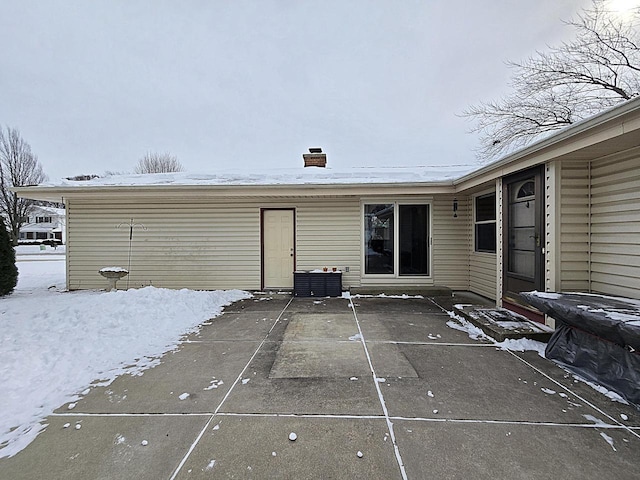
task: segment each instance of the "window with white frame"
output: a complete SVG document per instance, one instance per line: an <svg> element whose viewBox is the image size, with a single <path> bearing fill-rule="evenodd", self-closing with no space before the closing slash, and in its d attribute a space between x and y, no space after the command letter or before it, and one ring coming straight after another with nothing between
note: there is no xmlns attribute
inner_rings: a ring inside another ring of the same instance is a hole
<svg viewBox="0 0 640 480"><path fill-rule="evenodd" d="M52 217L50 216L40 216L36 217L36 223L52 223Z"/></svg>
<svg viewBox="0 0 640 480"><path fill-rule="evenodd" d="M429 204L402 204L391 202L389 203L372 203L364 205L364 251L365 274L379 274L409 276L428 276L430 272L429 228L430 216Z"/></svg>
<svg viewBox="0 0 640 480"><path fill-rule="evenodd" d="M496 193L492 192L487 194L476 196L474 200L475 252L496 253Z"/></svg>

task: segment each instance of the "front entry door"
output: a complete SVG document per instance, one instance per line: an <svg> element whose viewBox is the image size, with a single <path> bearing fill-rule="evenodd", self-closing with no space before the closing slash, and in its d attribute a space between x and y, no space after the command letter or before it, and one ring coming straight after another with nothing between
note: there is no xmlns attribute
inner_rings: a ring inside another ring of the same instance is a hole
<svg viewBox="0 0 640 480"><path fill-rule="evenodd" d="M503 196L503 209L505 213L504 264L504 282L503 301L509 304L522 302L517 293L534 290L544 291L544 207L543 172L540 167L505 178Z"/></svg>
<svg viewBox="0 0 640 480"><path fill-rule="evenodd" d="M294 255L294 210L269 209L262 212L263 243L262 248L263 284L264 289L277 289L284 288L289 289L293 287Z"/></svg>

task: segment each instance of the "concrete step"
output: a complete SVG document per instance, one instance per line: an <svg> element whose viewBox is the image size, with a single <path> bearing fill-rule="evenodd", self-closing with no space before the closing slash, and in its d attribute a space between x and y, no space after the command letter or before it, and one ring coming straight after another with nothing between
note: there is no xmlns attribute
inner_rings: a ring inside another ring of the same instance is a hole
<svg viewBox="0 0 640 480"><path fill-rule="evenodd" d="M553 329L545 325L531 321L525 317L519 314L509 310L501 308L491 308L470 304L458 304L454 306L454 311L482 330L487 335L499 342L509 339L517 339L526 338L547 343L551 337Z"/></svg>
<svg viewBox="0 0 640 480"><path fill-rule="evenodd" d="M425 297L443 296L448 297L452 297L452 291L450 288L442 286L386 286L373 286L351 287L349 292L353 295L359 294L364 295L378 295L382 294L389 295L421 295Z"/></svg>

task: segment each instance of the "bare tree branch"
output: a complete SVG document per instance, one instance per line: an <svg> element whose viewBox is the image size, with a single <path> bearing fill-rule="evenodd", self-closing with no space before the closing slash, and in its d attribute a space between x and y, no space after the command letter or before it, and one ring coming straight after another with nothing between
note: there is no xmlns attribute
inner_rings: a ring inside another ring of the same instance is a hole
<svg viewBox="0 0 640 480"><path fill-rule="evenodd" d="M17 246L19 231L25 219L30 215L35 201L19 197L8 189L12 187L35 185L47 180L37 156L32 153L29 144L23 140L17 129L6 127L6 130L0 129L0 212L5 218L13 244Z"/></svg>
<svg viewBox="0 0 640 480"><path fill-rule="evenodd" d="M160 173L181 172L185 170L184 168L175 156L168 153L153 153L149 152L142 158L139 161L135 168L135 173L141 174Z"/></svg>
<svg viewBox="0 0 640 480"><path fill-rule="evenodd" d="M640 9L636 8L631 16L624 19L615 17L607 9L605 0L593 0L591 7L585 10L574 20L564 22L576 31L575 39L534 55L521 62L508 62L507 66L513 70L510 86L513 92L496 101L479 103L466 109L462 115L476 121L471 131L480 133L480 147L477 155L485 161L523 147L544 135L586 118L640 94L640 36L637 29L640 18Z"/></svg>

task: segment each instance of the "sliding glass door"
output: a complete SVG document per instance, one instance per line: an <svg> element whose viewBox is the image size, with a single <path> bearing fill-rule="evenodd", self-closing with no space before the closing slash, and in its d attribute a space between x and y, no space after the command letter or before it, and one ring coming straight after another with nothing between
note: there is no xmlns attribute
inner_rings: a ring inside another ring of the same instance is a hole
<svg viewBox="0 0 640 480"><path fill-rule="evenodd" d="M428 276L430 261L429 235L430 213L428 204L371 203L364 205L364 251L365 274L376 274L400 276Z"/></svg>

